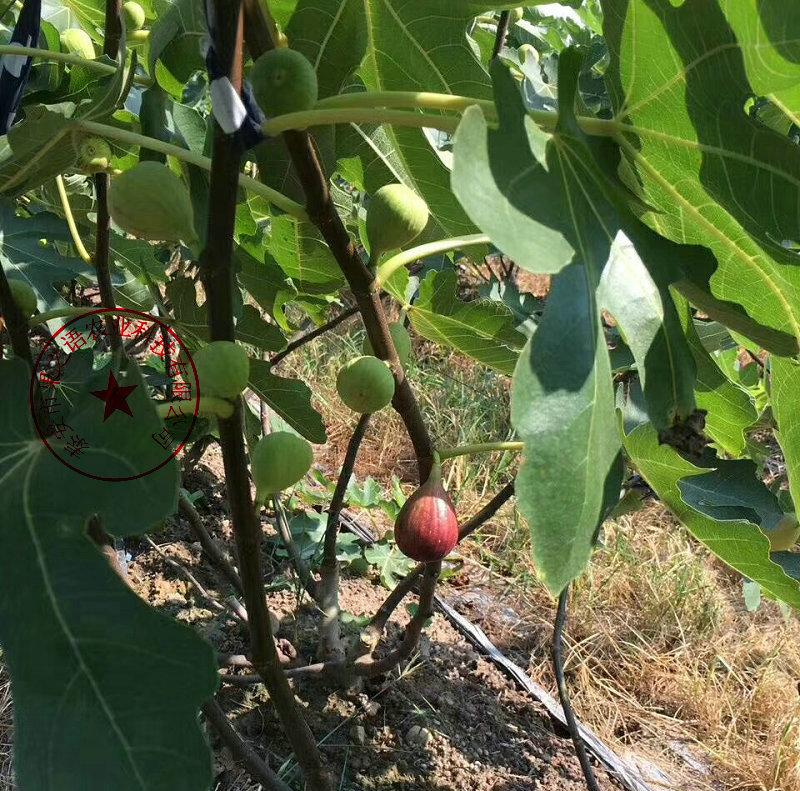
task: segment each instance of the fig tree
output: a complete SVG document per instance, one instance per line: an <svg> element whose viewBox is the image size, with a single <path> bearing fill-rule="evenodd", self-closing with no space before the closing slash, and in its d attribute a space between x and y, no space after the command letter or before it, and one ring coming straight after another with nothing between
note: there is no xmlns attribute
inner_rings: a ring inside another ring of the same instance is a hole
<svg viewBox="0 0 800 791"><path fill-rule="evenodd" d="M397 516L394 530L395 540L399 549L408 557L421 562L431 562L441 560L449 554L457 543L459 534L457 516L451 498L443 487L440 463L437 459L427 480L408 499Z"/></svg>
<svg viewBox="0 0 800 791"><path fill-rule="evenodd" d="M372 195L367 211L366 222L366 235L369 243L371 263L376 266L381 256L389 251L401 248L416 238L424 229L427 224L429 216L428 206L423 199L405 185L398 183L383 186Z"/></svg>
<svg viewBox="0 0 800 791"><path fill-rule="evenodd" d="M340 369L336 383L337 391L344 404L354 411L362 414L376 412L388 405L391 401L394 394L395 384L391 370L386 363L373 356L366 355L353 359Z"/></svg>
<svg viewBox="0 0 800 791"><path fill-rule="evenodd" d="M405 367L410 359L412 354L411 339L408 332L402 323L397 322L389 323L389 329L401 364ZM374 351L368 337L365 337L362 346L363 355L374 355Z"/></svg>
<svg viewBox="0 0 800 791"><path fill-rule="evenodd" d="M307 58L298 51L287 48L278 48L266 52L257 59L249 77L255 99L265 114L270 117L312 109L317 100L318 92L317 78L314 68Z"/></svg>
<svg viewBox="0 0 800 791"><path fill-rule="evenodd" d="M123 230L141 239L157 241L183 241L190 244L197 240L193 219L193 210L189 193L182 180L162 163L148 160L141 162L112 179L108 197L109 212L115 223Z"/></svg>
<svg viewBox="0 0 800 791"><path fill-rule="evenodd" d="M309 442L294 433L286 431L269 433L257 442L251 453L251 467L253 479L257 490L257 499L260 501L295 484L303 478L313 464L313 451Z"/></svg>
<svg viewBox="0 0 800 791"><path fill-rule="evenodd" d="M128 31L133 31L141 29L144 25L146 18L145 11L139 3L130 0L123 4L123 11L126 29Z"/></svg>
<svg viewBox="0 0 800 791"><path fill-rule="evenodd" d="M72 54L76 54L87 60L91 60L95 58L95 51L94 44L90 36L83 30L79 28L71 28L64 31L60 34L60 42L65 51Z"/></svg>
<svg viewBox="0 0 800 791"><path fill-rule="evenodd" d="M33 289L27 282L17 279L9 279L8 282L14 301L26 318L32 316L36 309L37 305L37 300L36 295Z"/></svg>
<svg viewBox="0 0 800 791"><path fill-rule="evenodd" d="M231 341L214 341L199 350L193 357L198 379L200 395L231 399L235 398L246 388L249 378L249 359L244 348Z"/></svg>

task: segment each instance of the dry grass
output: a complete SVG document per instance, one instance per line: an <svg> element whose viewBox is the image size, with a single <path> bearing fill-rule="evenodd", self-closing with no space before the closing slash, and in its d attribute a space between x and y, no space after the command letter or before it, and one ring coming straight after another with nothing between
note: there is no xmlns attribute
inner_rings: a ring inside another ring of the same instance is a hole
<svg viewBox="0 0 800 791"><path fill-rule="evenodd" d="M621 752L646 756L683 784L682 788L775 791L800 791L800 622L773 603L764 602L756 613L747 612L743 602L741 578L696 544L662 507L654 504L640 513L606 526L604 547L597 552L589 572L577 583L570 611L568 673L573 702L581 718ZM510 552L516 564L529 566L518 576L521 613L541 630L540 644L549 638L553 607L550 597L534 581L525 549L496 532L484 538L484 549L501 558ZM547 687L554 687L548 656L539 643L530 655L530 673Z"/></svg>

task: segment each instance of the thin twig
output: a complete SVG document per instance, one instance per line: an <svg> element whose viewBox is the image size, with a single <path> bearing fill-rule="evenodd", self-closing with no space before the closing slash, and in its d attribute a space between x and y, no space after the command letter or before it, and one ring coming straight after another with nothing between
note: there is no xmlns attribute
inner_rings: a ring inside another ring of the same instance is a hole
<svg viewBox="0 0 800 791"><path fill-rule="evenodd" d="M309 219L318 229L329 247L348 283L355 298L375 355L388 361L395 377L395 393L392 404L403 420L415 451L420 481L427 480L433 461L433 445L415 397L403 371L380 299L380 291L373 272L364 264L337 211L330 194L328 179L324 172L311 137L306 132L286 131L283 136L297 175L306 196L306 208ZM256 58L273 46L265 17L257 0L246 0L245 7L247 43L252 57Z"/></svg>
<svg viewBox="0 0 800 791"><path fill-rule="evenodd" d="M492 60L497 58L505 43L506 37L508 32L510 20L510 10L505 10L501 12L497 26L494 45L492 55Z"/></svg>
<svg viewBox="0 0 800 791"><path fill-rule="evenodd" d="M333 495L328 514L324 543L323 560L321 568L321 578L318 588L318 599L324 615L324 621L320 633L320 658L336 660L344 658L344 650L341 641L339 616L340 612L338 595L339 583L339 565L337 559L337 548L341 514L347 489L353 472L359 448L363 440L370 422L370 414L362 414L351 437Z"/></svg>
<svg viewBox="0 0 800 791"><path fill-rule="evenodd" d="M358 312L358 307L353 307L345 310L327 322L322 325L291 342L281 351L269 359L270 364L274 367L292 352L325 333L333 329L346 320Z"/></svg>
<svg viewBox="0 0 800 791"><path fill-rule="evenodd" d="M203 713L208 721L235 757L239 759L246 767L253 780L257 782L270 791L293 791L290 787L268 766L237 732L216 700L212 699L204 704L202 708Z"/></svg>
<svg viewBox="0 0 800 791"><path fill-rule="evenodd" d="M145 534L144 538L147 542L162 558L167 564L187 579L192 586L194 586L201 596L211 604L212 608L219 612L230 612L240 620L246 622L246 611L244 619L234 606L227 608L211 595L189 570L182 564L167 555L149 536Z"/></svg>
<svg viewBox="0 0 800 791"><path fill-rule="evenodd" d="M281 667L271 627L264 588L261 552L262 534L260 521L253 507L243 432L242 399L238 397L232 417L218 419L220 443L222 448L227 490L248 617L253 665L264 680L287 738L301 768L309 791L329 791L331 786L310 728L303 718ZM207 314L211 340L235 341L233 310L234 277L232 264L233 244L241 152L236 139L227 136L215 122L209 193L211 197L207 223L206 245L200 260L200 271L206 294ZM214 46L223 72L237 91L241 91L243 54L241 0L213 3Z"/></svg>
<svg viewBox="0 0 800 791"><path fill-rule="evenodd" d="M589 791L600 791L593 769L591 765L572 709L564 673L562 650L563 642L563 631L566 624L569 593L569 585L559 595L552 650L552 658L559 696L568 729Z"/></svg>
<svg viewBox="0 0 800 791"><path fill-rule="evenodd" d="M292 536L285 510L279 494L275 494L272 499L275 513L276 524L283 544L302 586L313 600L317 601L317 584L312 575L309 567L299 550Z"/></svg>
<svg viewBox="0 0 800 791"><path fill-rule="evenodd" d="M426 621L433 615L433 599L442 563L439 561L426 564L423 571L417 611L406 627L404 637L400 645L394 650L385 656L377 660L369 656L363 656L355 661L355 671L357 675L370 676L379 675L386 672L410 656L412 652L417 645Z"/></svg>
<svg viewBox="0 0 800 791"><path fill-rule="evenodd" d="M181 493L179 497L179 511L187 521L194 536L199 542L211 561L233 586L239 594L243 594L243 588L241 579L226 554L217 544L205 528L202 518L186 495Z"/></svg>

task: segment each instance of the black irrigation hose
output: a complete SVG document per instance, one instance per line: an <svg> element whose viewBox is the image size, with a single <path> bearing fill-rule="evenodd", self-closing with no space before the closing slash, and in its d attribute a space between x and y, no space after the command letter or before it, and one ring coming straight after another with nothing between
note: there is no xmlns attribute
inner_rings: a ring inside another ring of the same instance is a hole
<svg viewBox="0 0 800 791"><path fill-rule="evenodd" d="M576 722L565 680L562 651L563 643L563 632L566 624L569 593L569 584L562 592L559 597L554 629L554 634L552 650L552 658L559 696L569 732L589 791L600 791L597 781Z"/></svg>

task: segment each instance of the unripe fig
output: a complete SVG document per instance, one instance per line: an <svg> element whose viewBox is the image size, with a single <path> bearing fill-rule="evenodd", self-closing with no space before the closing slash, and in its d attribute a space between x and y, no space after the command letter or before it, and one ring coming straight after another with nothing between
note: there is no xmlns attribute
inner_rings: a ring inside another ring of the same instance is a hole
<svg viewBox="0 0 800 791"><path fill-rule="evenodd" d="M402 323L395 322L389 324L389 329L401 364L405 367L410 359L412 352L411 340L408 332ZM362 346L363 355L374 355L374 351L368 337L365 337Z"/></svg>
<svg viewBox="0 0 800 791"><path fill-rule="evenodd" d="M260 439L251 452L251 467L253 479L257 490L257 499L260 501L295 484L303 478L313 464L313 451L311 446L305 439L291 432L281 431L271 433Z"/></svg>
<svg viewBox="0 0 800 791"><path fill-rule="evenodd" d="M198 379L200 395L231 399L236 398L247 386L249 378L249 359L244 348L231 341L214 341L199 350L193 357Z"/></svg>
<svg viewBox="0 0 800 791"><path fill-rule="evenodd" d="M278 48L266 52L257 59L250 74L250 81L255 99L265 114L271 117L293 112L298 112L311 109L317 101L318 93L317 77L313 66L306 57L296 50L285 48Z"/></svg>
<svg viewBox="0 0 800 791"><path fill-rule="evenodd" d="M109 189L108 204L110 214L115 223L125 231L141 239L160 241L183 241L190 245L197 240L193 219L193 210L189 194L182 180L160 162L147 160L139 163L114 178Z"/></svg>
<svg viewBox="0 0 800 791"><path fill-rule="evenodd" d="M69 53L76 54L87 60L91 60L95 58L95 50L93 41L85 31L79 28L71 28L64 31L60 34L60 39L62 47Z"/></svg>
<svg viewBox="0 0 800 791"><path fill-rule="evenodd" d="M509 24L513 25L520 21L523 17L524 13L524 9L521 7L517 7L509 10Z"/></svg>
<svg viewBox="0 0 800 791"><path fill-rule="evenodd" d="M403 506L397 517L394 530L395 540L399 549L408 557L421 562L431 562L440 560L447 556L457 544L459 532L457 517L452 501L442 484L441 466L437 459L426 482L411 495Z"/></svg>
<svg viewBox="0 0 800 791"><path fill-rule="evenodd" d="M428 222L429 212L426 202L419 196L405 185L397 183L383 186L372 195L367 212L366 221L366 234L370 249L371 262L376 265L383 253L403 247L417 237L424 229Z"/></svg>
<svg viewBox="0 0 800 791"><path fill-rule="evenodd" d="M32 316L36 309L37 305L37 300L35 292L27 282L17 279L9 279L8 282L14 301L26 318Z"/></svg>
<svg viewBox="0 0 800 791"><path fill-rule="evenodd" d="M78 147L78 165L85 173L94 173L107 171L109 169L112 156L112 150L106 140L100 137L90 137L82 140Z"/></svg>
<svg viewBox="0 0 800 791"><path fill-rule="evenodd" d="M395 384L391 370L386 363L373 356L365 355L352 360L340 369L336 384L338 394L344 403L353 411L364 414L376 412L388 405L391 401L394 394Z"/></svg>
<svg viewBox="0 0 800 791"><path fill-rule="evenodd" d="M786 513L774 529L764 531L768 538L770 543L770 552L787 551L793 548L800 538L800 523L794 513Z"/></svg>
<svg viewBox="0 0 800 791"><path fill-rule="evenodd" d="M123 4L123 11L126 28L127 31L133 31L141 29L145 23L146 17L145 11L139 3L130 0Z"/></svg>

